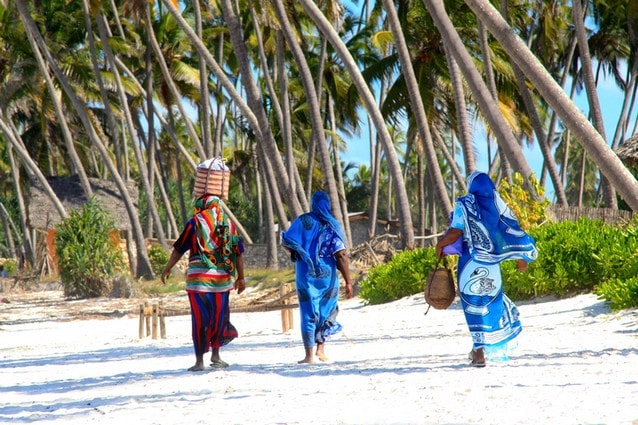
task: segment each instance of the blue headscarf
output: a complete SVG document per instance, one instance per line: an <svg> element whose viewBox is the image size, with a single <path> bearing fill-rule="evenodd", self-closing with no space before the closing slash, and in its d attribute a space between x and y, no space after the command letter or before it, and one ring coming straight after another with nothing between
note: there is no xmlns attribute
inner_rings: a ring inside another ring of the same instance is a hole
<svg viewBox="0 0 638 425"><path fill-rule="evenodd" d="M320 191L316 191L311 198L311 211L300 216L293 222L288 230L282 234L282 245L288 248L302 260L307 264L310 275L314 277L324 277L328 275L330 270L323 260L319 255L322 240L321 237L326 229L331 228L343 241L344 237L339 222L335 219L331 212L331 206L329 197L327 193Z"/></svg>
<svg viewBox="0 0 638 425"><path fill-rule="evenodd" d="M339 223L332 214L331 209L330 199L328 194L322 191L316 191L311 198L311 210L310 214L312 214L320 221L328 225L344 240L344 237Z"/></svg>
<svg viewBox="0 0 638 425"><path fill-rule="evenodd" d="M462 207L466 231L464 235L468 243L470 254L475 261L493 264L504 260L515 259L523 259L527 261L534 261L538 254L534 239L522 230L516 218L510 209L500 196L494 184L487 174L482 172L474 172L467 179L468 194L458 200Z"/></svg>

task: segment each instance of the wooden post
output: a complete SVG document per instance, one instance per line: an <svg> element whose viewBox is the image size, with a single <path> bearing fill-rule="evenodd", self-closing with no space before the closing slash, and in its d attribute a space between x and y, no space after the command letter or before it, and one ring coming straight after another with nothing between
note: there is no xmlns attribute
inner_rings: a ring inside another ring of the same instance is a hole
<svg viewBox="0 0 638 425"><path fill-rule="evenodd" d="M152 307L152 339L157 339L158 335L158 304L153 302Z"/></svg>
<svg viewBox="0 0 638 425"><path fill-rule="evenodd" d="M288 317L289 329L293 329L294 327L294 322L293 309L291 308L287 308L286 310ZM292 291L292 285L288 283L289 284L285 284L286 290L288 292ZM286 304L290 304L290 298L286 298Z"/></svg>
<svg viewBox="0 0 638 425"><path fill-rule="evenodd" d="M160 336L162 339L166 339L166 333L165 316L165 312L164 305L162 301L160 301L159 306L159 310L160 330Z"/></svg>
<svg viewBox="0 0 638 425"><path fill-rule="evenodd" d="M287 311L287 309L283 308L281 310L282 330L283 334L288 332L290 328L289 317ZM283 297L287 292L286 284L284 284L280 286L280 296ZM288 304L288 300L285 299L281 302L285 305Z"/></svg>
<svg viewBox="0 0 638 425"><path fill-rule="evenodd" d="M144 337L144 319L145 315L144 306L141 302L139 305L139 339L143 339Z"/></svg>
<svg viewBox="0 0 638 425"><path fill-rule="evenodd" d="M145 301L144 305L145 315L146 332L146 336L149 336L151 333L151 325L150 321L151 317L150 318L151 313L149 301Z"/></svg>

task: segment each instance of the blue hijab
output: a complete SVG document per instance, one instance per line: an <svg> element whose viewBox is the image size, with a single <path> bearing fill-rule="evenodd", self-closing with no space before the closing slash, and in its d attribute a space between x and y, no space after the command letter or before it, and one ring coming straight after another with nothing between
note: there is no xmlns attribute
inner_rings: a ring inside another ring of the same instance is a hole
<svg viewBox="0 0 638 425"><path fill-rule="evenodd" d="M535 260L538 254L534 239L522 230L516 218L510 209L500 196L494 184L487 174L482 172L474 172L467 179L468 194L458 199L462 207L466 231L464 235L468 243L470 254L475 261L492 264L511 259L523 259L529 262Z"/></svg>
<svg viewBox="0 0 638 425"><path fill-rule="evenodd" d="M321 247L321 238L326 228L330 228L344 241L344 237L339 222L335 219L331 212L331 206L329 197L327 193L320 191L316 191L311 198L311 211L300 216L293 222L288 230L282 234L282 245L288 248L299 256L301 260L307 264L309 274L314 277L327 277L331 271L325 262L319 255L319 251Z"/></svg>

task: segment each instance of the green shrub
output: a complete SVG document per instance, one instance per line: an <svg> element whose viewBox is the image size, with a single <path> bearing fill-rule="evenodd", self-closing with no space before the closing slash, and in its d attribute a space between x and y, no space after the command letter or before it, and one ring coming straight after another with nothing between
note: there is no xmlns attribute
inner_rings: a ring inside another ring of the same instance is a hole
<svg viewBox="0 0 638 425"><path fill-rule="evenodd" d="M156 276L160 276L162 273L170 257L170 253L160 244L154 244L149 248L148 255L149 253L149 258L153 272Z"/></svg>
<svg viewBox="0 0 638 425"><path fill-rule="evenodd" d="M7 258L9 259L6 259L3 265L4 266L4 270L6 271L8 276L12 276L16 274L18 268L18 264L16 260L12 258Z"/></svg>
<svg viewBox="0 0 638 425"><path fill-rule="evenodd" d="M535 239L539 252L538 259L530 264L525 272L517 272L516 261L506 261L501 264L504 291L515 301L547 296L565 297L581 293L595 293L609 302L612 309L638 306L638 231L635 223L624 227L607 225L600 220L581 219L577 221L551 222L530 228L529 232ZM362 283L360 296L370 304L377 304L392 301L402 297L415 294L423 290L423 283L428 273L434 266L436 261L434 248L429 248L398 253L389 263L374 267Z"/></svg>
<svg viewBox="0 0 638 425"><path fill-rule="evenodd" d="M611 279L603 283L596 288L594 292L596 294L601 298L609 302L612 309L617 310L628 308L634 308L638 307L638 276L635 276L626 280L622 280L617 278Z"/></svg>
<svg viewBox="0 0 638 425"><path fill-rule="evenodd" d="M530 234L535 238L539 252L538 260L530 265L528 272L520 274L508 273L504 280L514 291L531 296L544 296L548 295L563 296L594 291L596 286L612 278L627 279L636 275L638 271L638 238L634 227L624 228L605 224L600 220L592 220L584 218L575 222L567 221L556 223L548 223L530 230Z"/></svg>
<svg viewBox="0 0 638 425"><path fill-rule="evenodd" d="M517 172L512 175L512 184L510 185L507 179L502 179L498 188L499 193L503 199L513 212L523 229L529 229L536 225L545 221L547 208L550 204L550 201L544 197L545 191L544 187L532 176L529 180L537 193L543 200L540 202L535 201L531 196L529 191L523 185L524 181L523 176Z"/></svg>
<svg viewBox="0 0 638 425"><path fill-rule="evenodd" d="M360 284L360 295L368 304L379 304L399 299L406 296L415 294L423 291L428 272L435 267L437 259L433 248L420 248L413 250L405 251L397 254L386 264L379 265L372 268L366 277Z"/></svg>
<svg viewBox="0 0 638 425"><path fill-rule="evenodd" d="M96 297L108 294L110 290L110 278L123 269L124 265L123 257L120 251L118 241L112 239L111 234L116 231L115 227L107 212L92 198L81 208L72 211L67 219L63 220L56 228L56 252L61 280L64 287L64 293L66 297L85 298Z"/></svg>

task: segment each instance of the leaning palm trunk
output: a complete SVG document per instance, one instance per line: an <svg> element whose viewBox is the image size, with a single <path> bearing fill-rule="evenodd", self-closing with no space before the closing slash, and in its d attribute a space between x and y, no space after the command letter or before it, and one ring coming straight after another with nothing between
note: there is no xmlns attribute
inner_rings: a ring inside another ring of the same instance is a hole
<svg viewBox="0 0 638 425"><path fill-rule="evenodd" d="M343 229L346 240L347 246L353 247L352 236L349 218L348 208L345 191L343 177L341 171L339 151L339 147L334 135L337 135L336 120L334 109L334 104L329 93L327 96L327 106L329 117L329 121L331 124L331 133L332 149L336 166L336 178L337 188L339 192L339 208L344 219L343 224Z"/></svg>
<svg viewBox="0 0 638 425"><path fill-rule="evenodd" d="M426 161L432 180L432 185L440 208L444 217L448 217L452 211L452 206L446 190L445 182L441 173L430 130L428 120L420 93L418 83L413 69L412 62L398 17L392 0L383 0L389 24L394 37L394 43L397 50L404 78L406 83L412 109L424 151Z"/></svg>
<svg viewBox="0 0 638 425"><path fill-rule="evenodd" d="M145 8L146 14L145 18L146 24L146 30L149 35L148 39L150 42L165 83L169 90L175 105L183 118L183 121L190 137L195 146L200 159L205 159L206 155L198 135L180 99L182 97L171 75L171 74L151 25L150 7Z"/></svg>
<svg viewBox="0 0 638 425"><path fill-rule="evenodd" d="M592 125L561 88L509 25L504 20L498 11L487 0L465 0L466 3L485 24L511 58L525 74L548 104L556 111L567 126L615 188L623 197L632 210L638 211L638 182L607 144L604 138Z"/></svg>
<svg viewBox="0 0 638 425"><path fill-rule="evenodd" d="M264 165L268 183L274 191L279 187L290 188L289 178L273 137L267 118L260 100L259 93L249 73L247 77L243 71L241 76L248 79L246 90L249 95L249 101L254 108L247 105L242 96L237 92L236 88L199 38L178 11L170 0L162 0L162 3L171 14L196 48L198 53L205 59L207 64L225 90L241 111L255 133L260 145L264 150ZM288 190L283 190L283 196L287 202L291 215L297 216L303 212L296 196ZM277 213L284 211L280 201L281 197L272 197ZM238 35L239 48L245 52L246 48L241 39L241 35ZM236 54L240 60L248 60L246 55ZM286 229L288 224L288 220L282 220L281 225ZM246 71L251 72L248 65ZM233 13L232 18L236 19Z"/></svg>
<svg viewBox="0 0 638 425"><path fill-rule="evenodd" d="M0 129L12 150L14 150L20 158L22 163L34 180L38 181L49 198L55 207L61 219L67 218L67 214L63 205L49 184L46 178L36 163L31 157L13 124L5 121L0 111Z"/></svg>
<svg viewBox="0 0 638 425"><path fill-rule="evenodd" d="M567 82L569 74L569 64L571 64L573 56L575 52L577 40L573 36L567 54L563 62L564 66L563 67L564 71L560 81L561 88L564 88ZM555 109L551 114L549 129L547 133L545 142L547 146L552 146L556 130L556 126L558 121ZM566 177L566 167L568 156L568 149L566 149L564 155L563 166L560 177L560 184L564 192ZM540 184L544 185L543 175L541 175ZM566 145L569 146L569 137L566 137ZM575 88L575 85L572 86L572 92ZM573 94L569 97L573 97Z"/></svg>
<svg viewBox="0 0 638 425"><path fill-rule="evenodd" d="M627 72L627 79L628 83L626 86L624 93L623 104L618 123L617 124L612 145L612 149L616 149L623 140L627 127L627 123L632 114L632 108L635 104L637 76L636 71L630 68Z"/></svg>
<svg viewBox="0 0 638 425"><path fill-rule="evenodd" d="M110 130L110 134L114 149L114 156L117 168L120 173L125 172L121 163L121 146L120 142L119 129L112 111L111 101L103 80L101 71L98 60L98 51L96 47L95 36L93 30L89 5L87 0L83 0L82 4L84 15L85 26L87 33L91 62L103 105L103 109L106 120L106 124ZM106 45L106 39L101 39L102 43Z"/></svg>
<svg viewBox="0 0 638 425"><path fill-rule="evenodd" d="M18 1L16 5L26 31L33 36L64 91L72 103L79 118L87 133L89 139L99 152L102 160L111 174L119 190L128 213L135 239L137 252L137 276L154 277L148 254L146 243L136 209L125 184L112 161L109 152L100 138L84 105L77 96L68 80L53 58L47 47L24 2Z"/></svg>
<svg viewBox="0 0 638 425"><path fill-rule="evenodd" d="M414 246L414 231L407 192L396 152L384 120L372 94L352 56L338 34L317 7L311 0L301 0L304 9L319 30L328 40L347 68L359 93L363 100L368 112L372 117L380 140L384 148L390 174L396 189L398 216L400 222L403 248L411 250Z"/></svg>
<svg viewBox="0 0 638 425"><path fill-rule="evenodd" d="M584 22L585 14L582 7L582 0L573 0L572 2L574 23L581 63L581 69L589 106L590 112L594 126L604 140L607 140L601 108L596 89L595 79L593 74L591 56ZM618 207L615 191L611 183L603 174L601 177L600 185L603 193L603 197L606 207L614 209Z"/></svg>
<svg viewBox="0 0 638 425"><path fill-rule="evenodd" d="M64 112L63 107L44 59L37 44L36 36L30 31L26 30L28 39L42 75L45 80L46 84L54 110L60 126L67 150L68 155L79 178L81 186L88 200L92 194L92 189L88 177L85 172L84 168L75 148L73 141L73 137L67 123L66 116Z"/></svg>
<svg viewBox="0 0 638 425"><path fill-rule="evenodd" d="M97 17L98 28L103 44L103 52L108 63L110 63L114 78L117 95L119 96L120 104L126 122L126 126L132 139L132 145L138 164L142 185L147 195L148 208L155 227L156 234L159 241L162 246L167 246L167 242L165 237L154 196L154 189L152 183L152 170L149 176L144 158L140 149L140 144L136 132L127 98L118 69L115 63L114 56L107 41L108 36L102 14L98 12ZM153 146L147 146L147 151L151 157L151 161L153 161ZM148 132L153 132L152 127Z"/></svg>
<svg viewBox="0 0 638 425"><path fill-rule="evenodd" d="M476 160L472 144L470 125L467 113L467 108L460 70L453 56L448 50L448 46L443 42L444 50L452 84L456 109L457 127L457 132L462 148L466 176L470 174L476 170Z"/></svg>
<svg viewBox="0 0 638 425"><path fill-rule="evenodd" d="M538 142L544 161L544 167L548 170L558 202L563 206L568 206L567 199L564 188L561 183L556 162L553 156L548 142L547 135L544 130L538 111L535 105L530 91L527 86L524 74L516 64L512 64L513 69L518 87L526 110L528 114ZM503 3L502 10L502 14L507 17L508 13L507 6ZM481 23L480 27L485 27Z"/></svg>
<svg viewBox="0 0 638 425"><path fill-rule="evenodd" d="M9 159L11 174L13 182L20 215L20 223L22 231L23 241L23 249L20 253L24 252L26 259L30 265L35 265L35 255L33 247L33 242L31 238L27 221L27 214L24 200L20 186L20 175L18 166L13 155L13 147L9 143L7 151ZM50 199L59 203L59 199L55 196ZM3 125L2 130L6 133L5 126ZM0 116L0 124L4 124L1 118ZM7 134L7 138L11 138Z"/></svg>
<svg viewBox="0 0 638 425"><path fill-rule="evenodd" d="M17 254L15 246L14 235L19 236L19 233L14 223L4 205L0 201L0 213L2 224L3 229L7 240L7 247L8 253L11 258L16 258Z"/></svg>
<svg viewBox="0 0 638 425"><path fill-rule="evenodd" d="M282 0L273 0L273 4L282 29L282 31L295 60L300 73L300 77L308 105L312 130L312 136L314 143L317 147L322 168L324 181L324 186L330 197L331 204L334 206L333 213L338 222L345 228L345 219L339 207L339 196L325 136L319 103L317 97L317 89L314 84L314 80L304 54L299 44L288 19ZM340 170L339 163L336 168Z"/></svg>
<svg viewBox="0 0 638 425"><path fill-rule="evenodd" d="M499 147L506 158L524 178L526 188L534 199L541 199L530 182L532 171L523 154L521 148L501 113L496 102L475 66L472 58L468 52L445 11L442 0L423 0L442 36L443 40L455 57L480 108L496 135Z"/></svg>
<svg viewBox="0 0 638 425"><path fill-rule="evenodd" d="M238 62L242 85L247 95L250 108L255 115L258 121L258 127L262 136L266 136L270 142L266 143L264 146L268 151L268 157L264 159L266 164L271 161L281 162L281 156L274 142L267 116L263 108L263 104L260 93L254 80L252 71L246 46L243 39L243 33L239 19L234 10L230 0L222 0L221 3L223 16L228 27L230 39ZM288 199L292 201L293 205L289 205L292 214L300 215L302 212L295 192L292 191L291 176L290 177L284 167L282 167L282 172L280 177L287 176L284 194L288 193ZM278 186L272 179L273 175L269 175L269 182L272 191ZM269 169L267 164L265 170Z"/></svg>
<svg viewBox="0 0 638 425"><path fill-rule="evenodd" d="M210 157L213 151L211 131L210 129L211 123L211 118L210 95L208 85L208 72L204 58L198 57L198 63L200 78L200 92L199 117L204 149L206 156ZM195 16L195 29L198 36L201 40L203 32L201 9L199 1L191 2Z"/></svg>
<svg viewBox="0 0 638 425"><path fill-rule="evenodd" d="M273 87L272 102L275 106L275 111L279 108L281 116L281 125L285 149L286 163L292 186L291 190L295 190L303 210L308 210L308 203L305 195L294 157L294 148L292 132L292 124L288 86L289 85L284 54L284 40L281 31L277 31L276 38L276 50L277 76L279 80L281 103L280 108ZM270 80L268 73L264 71L266 80Z"/></svg>
<svg viewBox="0 0 638 425"><path fill-rule="evenodd" d="M264 200L266 217L265 222L267 222L265 236L267 248L267 254L266 263L268 267L276 270L279 269L279 264L277 252L278 252L278 242L275 236L275 233L271 227L274 222L272 194L267 185L265 185L264 196ZM258 173L263 173L262 168L258 164Z"/></svg>

